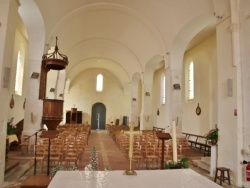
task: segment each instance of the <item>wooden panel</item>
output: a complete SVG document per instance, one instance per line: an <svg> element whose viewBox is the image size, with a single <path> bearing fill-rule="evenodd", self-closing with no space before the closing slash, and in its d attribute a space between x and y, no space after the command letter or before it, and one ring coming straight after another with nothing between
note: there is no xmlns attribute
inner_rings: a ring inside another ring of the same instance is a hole
<svg viewBox="0 0 250 188"><path fill-rule="evenodd" d="M82 124L82 111L77 111L77 124Z"/></svg>
<svg viewBox="0 0 250 188"><path fill-rule="evenodd" d="M63 117L63 100L49 99L44 99L43 102L43 114L42 119L43 123L47 126L49 130L55 130L59 123L62 121Z"/></svg>
<svg viewBox="0 0 250 188"><path fill-rule="evenodd" d="M72 112L68 111L66 113L66 124L69 124L70 122L71 113Z"/></svg>
<svg viewBox="0 0 250 188"><path fill-rule="evenodd" d="M78 111L72 110L71 111L67 111L66 114L66 124L82 124L82 111Z"/></svg>

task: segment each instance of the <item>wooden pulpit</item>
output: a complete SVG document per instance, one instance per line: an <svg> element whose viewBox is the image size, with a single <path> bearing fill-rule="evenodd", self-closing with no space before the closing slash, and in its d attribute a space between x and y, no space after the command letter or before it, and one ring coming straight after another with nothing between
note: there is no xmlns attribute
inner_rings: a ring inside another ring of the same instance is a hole
<svg viewBox="0 0 250 188"><path fill-rule="evenodd" d="M56 43L55 50L53 53L44 54L42 58L41 71L40 83L39 94L39 99L43 99L43 110L42 123L47 125L48 130L56 130L56 128L62 120L63 118L63 100L53 99L47 99L46 94L47 74L50 70L64 70L68 64L68 57L62 54L58 51L57 41L57 37L56 39Z"/></svg>
<svg viewBox="0 0 250 188"><path fill-rule="evenodd" d="M168 133L157 132L156 135L158 139L162 141L162 156L161 165L161 169L164 169L164 154L165 140L167 140L172 139L171 135Z"/></svg>

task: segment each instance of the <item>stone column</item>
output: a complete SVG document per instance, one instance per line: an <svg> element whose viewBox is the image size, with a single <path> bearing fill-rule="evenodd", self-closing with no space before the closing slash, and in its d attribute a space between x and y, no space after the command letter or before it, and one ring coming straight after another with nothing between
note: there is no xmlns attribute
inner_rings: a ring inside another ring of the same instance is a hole
<svg viewBox="0 0 250 188"><path fill-rule="evenodd" d="M1 102L0 111L1 111L0 116L0 141L3 147L1 147L0 152L0 184L2 184L4 180L5 160L5 153L6 133L6 129L9 111L10 107L9 108L9 103L11 96L10 90L11 88L11 82L10 73L11 65L13 61L14 44L15 38L16 26L18 18L18 13L19 1L13 0L0 0L0 10L1 14L0 25L0 42L1 40L0 47L0 85L1 89L0 90L0 98Z"/></svg>
<svg viewBox="0 0 250 188"><path fill-rule="evenodd" d="M242 152L243 144L243 99L242 95L243 91L242 84L242 74L241 55L240 34L239 26L240 20L240 0L230 0L231 16L231 22L230 29L232 33L231 35L232 37L232 55L233 59L232 60L233 66L236 66L237 91L237 127L238 127L236 135L237 145L237 163L235 164L240 164L243 160ZM242 176L242 169L241 165L237 165L236 173L236 181L238 186L241 186L243 177Z"/></svg>
<svg viewBox="0 0 250 188"><path fill-rule="evenodd" d="M217 164L217 145L211 145L211 151L210 166L210 176L213 177L214 177Z"/></svg>

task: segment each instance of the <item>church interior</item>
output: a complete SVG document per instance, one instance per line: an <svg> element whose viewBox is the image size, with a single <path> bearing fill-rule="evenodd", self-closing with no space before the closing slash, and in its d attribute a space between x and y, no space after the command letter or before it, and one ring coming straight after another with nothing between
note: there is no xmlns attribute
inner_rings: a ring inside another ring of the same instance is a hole
<svg viewBox="0 0 250 188"><path fill-rule="evenodd" d="M0 0L0 79L1 83L0 90L1 111L0 116L0 185L6 188L6 169L12 161L19 161L10 167L15 170L16 166L25 164L36 173L50 180L52 165L59 164L59 157L64 169L70 169L72 163L80 169L86 169L92 160L92 169L98 170L94 163L97 151L99 162L99 170L116 176L115 171L122 170L131 173L145 173L157 172L170 160L176 161L189 156L190 168L200 172L206 169L209 178L204 179L210 186L219 187L218 172L225 173L222 187L250 187L250 100L250 86L248 82L250 69L250 1L246 0L125 0ZM147 156L147 145L154 149L154 155ZM60 154L53 153L58 143L62 144ZM77 150L80 159L70 155L73 148ZM57 187L57 182L53 178L49 188ZM209 166L204 167L202 159L208 159Z"/></svg>

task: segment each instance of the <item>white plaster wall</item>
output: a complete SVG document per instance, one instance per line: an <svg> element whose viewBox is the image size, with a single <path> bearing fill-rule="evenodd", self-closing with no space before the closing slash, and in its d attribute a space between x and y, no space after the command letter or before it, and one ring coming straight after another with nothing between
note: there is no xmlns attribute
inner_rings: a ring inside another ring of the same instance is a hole
<svg viewBox="0 0 250 188"><path fill-rule="evenodd" d="M237 118L234 114L234 110L237 106L237 100L236 82L237 84L236 75L236 67L233 67L232 58L232 54L231 31L229 28L230 23L230 19L226 19L226 20L219 24L216 29L217 35L217 41L218 63L218 126L219 130L218 153L218 166L223 166L231 168L231 176L233 180L237 172L237 167L240 163L237 160L238 153L237 152L237 144L241 138L237 138L237 128L238 130L237 122ZM230 78L233 80L233 97L227 97L227 79Z"/></svg>
<svg viewBox="0 0 250 188"><path fill-rule="evenodd" d="M17 1L13 1L1 0L0 3L0 12L1 17L0 34L0 71L0 98L1 102L0 109L0 161L0 185L2 185L4 178L5 161L6 137L6 129L7 121L9 110L9 105L8 105L11 94L10 91L10 86L11 82L10 81L8 87L4 88L3 85L4 79L4 70L6 67L11 68L11 66L13 59L14 42L15 36L16 26L18 19L17 13L18 5Z"/></svg>
<svg viewBox="0 0 250 188"><path fill-rule="evenodd" d="M250 79L250 60L249 62L250 56L250 40L249 36L250 26L250 14L249 10L250 2L248 1L242 1L242 7L244 11L243 10L241 25L241 44L242 66L242 85L243 91L242 89L243 105L243 131L242 129L243 135L243 148L241 149L245 149L249 150L250 148L250 118L249 114L250 110L250 83L249 85ZM243 174L243 183L245 187L250 187L250 182L246 182L246 173L245 169L246 167L245 165L241 165L242 170ZM250 155L248 154L243 150L243 159L249 161L250 161Z"/></svg>
<svg viewBox="0 0 250 188"><path fill-rule="evenodd" d="M243 101L244 121L243 133L244 141L244 148L246 148L250 149L250 118L249 114L250 110L250 83L249 85L250 77L250 60L249 62L250 56L250 52L249 54L250 48L250 37L246 36L249 34L250 28L250 16L249 16L243 21L245 21L242 28L243 29L242 34L242 55L243 53L242 63L243 91ZM250 161L250 155L245 155L245 159L249 161Z"/></svg>
<svg viewBox="0 0 250 188"><path fill-rule="evenodd" d="M182 90L182 108L183 110L182 131L185 132L202 135L206 133L209 129L214 128L215 124L217 124L217 117L216 113L217 101L217 81L216 48L216 37L217 36L213 35L198 45L186 52L184 57L183 66L183 72L182 81L183 85ZM188 74L187 69L187 64L189 60L193 60L194 64L194 100L187 100L187 95L186 97L188 87L187 82L187 78ZM196 109L199 103L201 110L201 114L196 116Z"/></svg>
<svg viewBox="0 0 250 188"><path fill-rule="evenodd" d="M8 117L9 120L12 117L14 117L13 125L24 119L24 110L23 108L26 95L26 83L27 69L28 65L27 61L28 47L26 35L25 30L22 30L23 24L20 17L19 18L19 23L16 31L15 38L14 50L13 53L14 53L12 65L11 70L11 86L10 84L11 93L13 96L15 103L14 108L10 109ZM24 54L24 70L23 74L24 76L23 80L22 95L19 95L15 94L15 82L17 63L17 59L18 51L20 48L20 43L24 48Z"/></svg>
<svg viewBox="0 0 250 188"><path fill-rule="evenodd" d="M64 115L68 109L69 111L75 105L78 111L83 111L83 116L82 123L87 123L85 122L91 123L91 113L92 107L95 103L99 102L103 103L106 107L106 124L111 122L115 122L115 119L120 119L124 116L129 116L131 107L131 94L127 95L124 94L123 88L120 82L108 71L101 69L90 69L79 74L73 81L72 79L69 90L69 93L65 93L64 104ZM103 92L96 92L96 77L99 73L103 75ZM65 123L65 115L63 120Z"/></svg>

